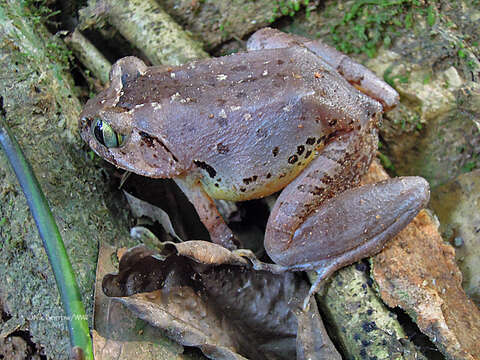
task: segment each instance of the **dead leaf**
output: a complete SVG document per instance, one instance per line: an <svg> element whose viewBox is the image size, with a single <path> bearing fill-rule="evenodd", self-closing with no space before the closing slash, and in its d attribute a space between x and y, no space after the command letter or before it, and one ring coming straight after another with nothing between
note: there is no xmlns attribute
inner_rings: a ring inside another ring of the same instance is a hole
<svg viewBox="0 0 480 360"><path fill-rule="evenodd" d="M125 191L123 192L129 204L131 210L133 214L137 219L143 216L147 216L151 219L160 223L165 231L175 240L182 241L182 239L177 235L171 222L168 214L164 210L149 203L145 201L139 199Z"/></svg>
<svg viewBox="0 0 480 360"><path fill-rule="evenodd" d="M128 193L127 198L130 204L133 196L133 202L132 212L134 213L138 210L137 217L142 216L146 216L164 225L165 216L157 216L158 212L169 214L166 220L170 225L163 226L166 232L175 233L177 237L184 240L193 239L209 239L209 235L204 226L201 222L193 206L182 191L178 187L172 179L153 179L140 176L135 174L131 174L128 181L123 185L124 192ZM163 241L170 240L160 236Z"/></svg>
<svg viewBox="0 0 480 360"><path fill-rule="evenodd" d="M126 306L140 318L159 328L164 329L169 337L184 345L199 347L206 356L213 359L322 359L342 359L326 335L315 303L312 298L308 313L303 313L300 308L309 289L309 283L293 273L272 274L266 271L254 271L247 260L218 245L202 241L190 241L180 244L166 243L158 254L141 246L131 249L121 258L118 275L108 275L104 278L103 287L106 294Z"/></svg>
<svg viewBox="0 0 480 360"><path fill-rule="evenodd" d="M182 346L168 339L162 331L137 318L122 305L105 296L101 289L101 283L103 276L107 273L115 270L112 260L116 255L115 249L103 243L99 250L99 255L96 278L94 326L96 330L92 331L95 359L99 360L122 359L128 360L132 359L141 360L161 359L170 360L203 359L201 356L184 355Z"/></svg>

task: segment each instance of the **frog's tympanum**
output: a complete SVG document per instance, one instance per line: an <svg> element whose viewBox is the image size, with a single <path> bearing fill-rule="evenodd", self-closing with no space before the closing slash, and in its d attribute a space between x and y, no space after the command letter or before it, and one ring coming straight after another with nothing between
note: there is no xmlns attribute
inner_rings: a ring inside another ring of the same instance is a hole
<svg viewBox="0 0 480 360"><path fill-rule="evenodd" d="M81 117L80 127L83 139L102 157L117 166L142 175L157 178L173 178L190 199L210 234L212 241L229 248L235 248L234 237L215 207L212 198L239 201L264 197L283 189L270 215L265 236L265 248L273 261L289 270L316 269L322 280L340 267L378 252L386 242L408 224L429 199L429 187L425 180L418 177L402 177L371 185L358 186L360 178L366 171L377 149L377 127L383 112L392 109L398 102L398 93L366 68L327 45L267 28L256 32L248 42L248 52L216 58L195 61L178 67L148 67L139 59L131 57L122 58L114 64L110 75L111 85L87 103Z"/></svg>

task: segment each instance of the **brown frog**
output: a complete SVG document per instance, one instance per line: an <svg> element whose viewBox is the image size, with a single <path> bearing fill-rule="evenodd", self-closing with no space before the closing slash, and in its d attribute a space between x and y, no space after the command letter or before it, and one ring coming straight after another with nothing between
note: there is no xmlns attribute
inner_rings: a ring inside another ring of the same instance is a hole
<svg viewBox="0 0 480 360"><path fill-rule="evenodd" d="M111 85L86 104L80 123L82 137L97 154L119 167L146 176L157 178L173 178L190 199L210 234L213 241L231 249L235 248L234 237L215 207L212 198L239 201L264 197L283 189L270 215L265 236L265 247L270 257L283 269L294 270L315 269L319 274L318 283L338 268L378 252L386 242L408 224L429 199L429 187L425 180L418 177L402 177L371 185L358 186L361 175L365 173L377 149L377 126L383 112L392 108L398 103L398 93L369 70L327 45L267 28L253 34L247 45L249 51L222 57L195 61L178 67L148 67L139 59L132 57L123 58L115 63L110 74Z"/></svg>

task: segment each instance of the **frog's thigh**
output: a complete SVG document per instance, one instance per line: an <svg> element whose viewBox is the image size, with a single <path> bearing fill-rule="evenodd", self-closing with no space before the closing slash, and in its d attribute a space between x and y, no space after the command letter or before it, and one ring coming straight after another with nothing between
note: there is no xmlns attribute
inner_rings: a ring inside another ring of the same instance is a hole
<svg viewBox="0 0 480 360"><path fill-rule="evenodd" d="M188 181L182 178L174 178L176 183L194 206L200 218L200 219L207 229L211 237L211 241L232 250L237 248L236 243L235 245L236 240L231 230L227 225L216 207L214 202L203 189L199 183Z"/></svg>
<svg viewBox="0 0 480 360"><path fill-rule="evenodd" d="M340 52L334 48L325 44L318 40L311 40L297 35L287 34L275 29L269 28L264 28L254 33L247 42L247 50L254 50L291 47L297 45L302 45L306 47L334 68L348 81L359 90L378 101L382 104L384 111L388 111L397 105L399 101L399 95L394 89L382 80L377 77L374 73L362 65L356 62L348 56Z"/></svg>
<svg viewBox="0 0 480 360"><path fill-rule="evenodd" d="M404 177L391 179L375 184L371 184L347 190L324 202L306 217L305 221L294 231L290 239L280 245L276 243L274 238L265 238L265 245L267 252L276 263L294 268L311 268L320 269L323 277L327 276L337 269L380 251L386 242L394 236L414 218L421 208L425 206L428 201L429 195L428 183L421 177Z"/></svg>

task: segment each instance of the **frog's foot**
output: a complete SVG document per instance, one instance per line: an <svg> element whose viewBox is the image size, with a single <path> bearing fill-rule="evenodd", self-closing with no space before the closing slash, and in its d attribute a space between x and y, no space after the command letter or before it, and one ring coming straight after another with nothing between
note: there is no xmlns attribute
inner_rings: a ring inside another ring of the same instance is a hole
<svg viewBox="0 0 480 360"><path fill-rule="evenodd" d="M402 177L363 186L347 190L324 202L315 210L311 212L296 230L288 232L284 226L275 224L275 219L268 223L265 239L265 247L272 260L281 265L289 267L293 270L319 270L323 279L338 269L366 257L371 256L380 251L387 241L393 237L407 225L426 204L429 198L429 189L428 184L422 177Z"/></svg>
<svg viewBox="0 0 480 360"><path fill-rule="evenodd" d="M269 28L264 28L254 33L247 42L247 50L253 50L277 48L282 48L294 46L303 46L321 58L332 67L350 83L359 90L382 104L384 111L388 111L397 105L399 101L399 95L392 87L380 79L371 71L364 66L354 61L354 60L330 46L325 44L318 40L311 40L297 35L287 34L275 29Z"/></svg>
<svg viewBox="0 0 480 360"><path fill-rule="evenodd" d="M308 311L308 308L310 304L310 298L316 294L317 293L322 293L325 282L325 280L336 270L333 268L329 269L325 269L324 268L316 270L317 275L314 282L312 283L308 293L303 302L303 306L302 307L303 311Z"/></svg>
<svg viewBox="0 0 480 360"><path fill-rule="evenodd" d="M287 271L295 270L295 268L283 266L277 264L265 263L259 260L251 250L247 249L238 249L232 251L233 254L247 259L251 263L254 270L259 271L267 271L271 273L277 274L281 274ZM321 292L326 279L336 270L332 268L330 269L323 268L316 270L317 276L314 282L311 286L309 291L303 302L302 310L307 312L310 305L310 298L318 292Z"/></svg>

